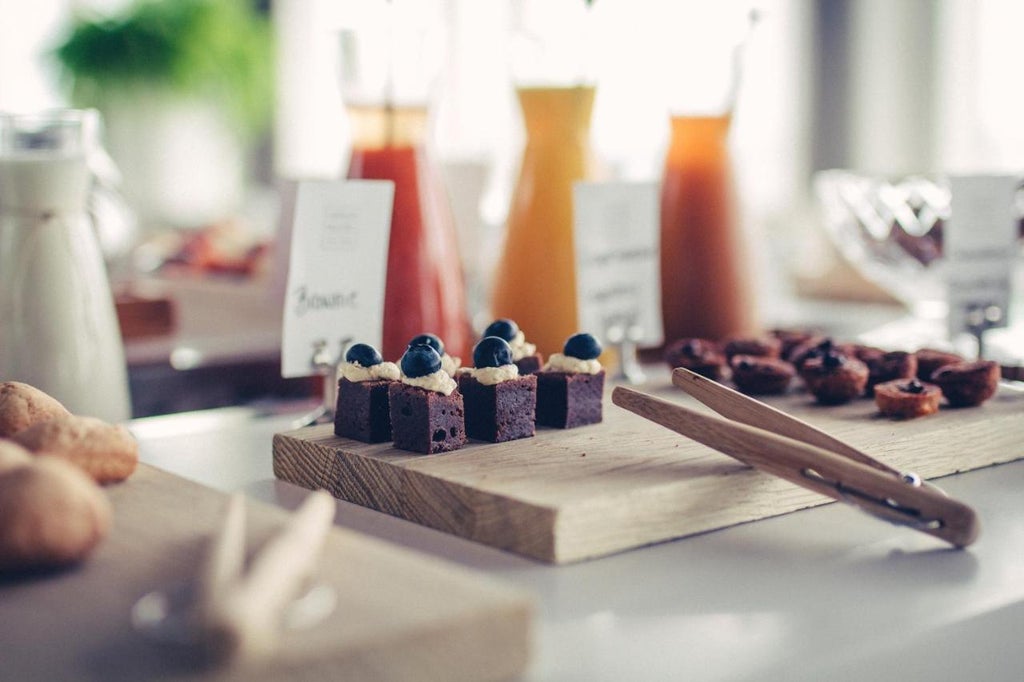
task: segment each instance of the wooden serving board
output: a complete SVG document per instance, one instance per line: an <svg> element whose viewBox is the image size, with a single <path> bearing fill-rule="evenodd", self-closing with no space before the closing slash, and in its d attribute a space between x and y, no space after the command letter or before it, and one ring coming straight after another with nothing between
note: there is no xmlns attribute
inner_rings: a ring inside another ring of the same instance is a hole
<svg viewBox="0 0 1024 682"><path fill-rule="evenodd" d="M750 468L611 404L606 395L603 423L571 430L540 429L534 438L499 444L473 442L455 452L427 456L396 450L388 444L368 445L335 436L329 423L275 435L273 446L275 476L311 489L323 488L342 499L479 542L551 563L573 562L826 503L832 500ZM768 402L806 420L898 468L932 478L1024 457L1024 396L1001 388L996 397L979 408L947 409L925 418L898 423L878 416L873 401L862 400L840 407L816 407L806 393L798 392ZM699 405L673 386L664 386L646 391L693 406Z"/></svg>
<svg viewBox="0 0 1024 682"><path fill-rule="evenodd" d="M228 496L144 465L128 482L107 489L115 508L115 526L110 536L84 564L65 573L0 580L0 678L14 680L103 680L186 679L247 680L318 679L357 680L489 680L510 678L523 672L527 662L531 606L528 598L469 572L337 527L332 529L326 545L319 580L336 590L337 607L324 621L308 629L286 632L276 657L257 668L239 665L212 667L187 648L154 643L133 629L129 616L134 603L146 593L178 585L193 577L209 536L221 523ZM269 505L247 502L248 548L250 552L282 525L286 513Z"/></svg>

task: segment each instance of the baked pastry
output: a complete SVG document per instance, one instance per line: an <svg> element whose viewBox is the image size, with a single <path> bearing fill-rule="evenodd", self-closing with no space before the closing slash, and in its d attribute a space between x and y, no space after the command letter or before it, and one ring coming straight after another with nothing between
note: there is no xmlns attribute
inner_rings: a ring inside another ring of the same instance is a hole
<svg viewBox="0 0 1024 682"><path fill-rule="evenodd" d="M389 405L393 443L396 448L427 454L450 451L462 447L466 441L464 407L463 397L457 388L455 381L442 367L441 357L431 345L418 344L408 347L401 360L401 380L389 384Z"/></svg>
<svg viewBox="0 0 1024 682"><path fill-rule="evenodd" d="M57 417L67 417L71 414L60 402L44 392L28 384L14 381L0 383L0 437L8 437L37 423Z"/></svg>
<svg viewBox="0 0 1024 682"><path fill-rule="evenodd" d="M667 347L664 354L665 360L671 369L682 367L714 381L721 381L724 377L727 364L725 356L714 342L705 339L695 338L684 338L676 341Z"/></svg>
<svg viewBox="0 0 1024 682"><path fill-rule="evenodd" d="M506 341L511 349L512 361L517 367L521 375L529 374L539 371L543 364L543 356L537 352L535 344L527 342L524 334L520 329L515 321L505 318L493 321L485 330L482 337L498 337Z"/></svg>
<svg viewBox="0 0 1024 682"><path fill-rule="evenodd" d="M815 338L821 338L821 336L817 331L802 329L787 329L777 328L769 331L770 335L780 341L780 352L779 357L788 361L793 350L799 346L805 344Z"/></svg>
<svg viewBox="0 0 1024 682"><path fill-rule="evenodd" d="M879 349L872 349L878 352L863 353L859 358L868 366L869 372L868 380L865 390L865 395L869 397L873 395L875 386L882 383L900 379L909 379L916 376L917 370L917 359L914 354L902 351L896 351L886 352Z"/></svg>
<svg viewBox="0 0 1024 682"><path fill-rule="evenodd" d="M995 394L1001 374L999 365L994 361L979 360L971 362L962 362L943 366L933 373L932 382L938 385L950 406L955 407L976 406L989 399Z"/></svg>
<svg viewBox="0 0 1024 682"><path fill-rule="evenodd" d="M134 472L138 463L138 444L125 427L108 423L96 418L70 415L38 423L14 435L15 441L36 455L52 455L67 460L81 468L100 484L122 481Z"/></svg>
<svg viewBox="0 0 1024 682"><path fill-rule="evenodd" d="M909 419L937 413L942 395L941 390L936 385L919 381L915 376L909 379L903 378L880 383L874 386L874 398L880 413L886 416L902 419Z"/></svg>
<svg viewBox="0 0 1024 682"><path fill-rule="evenodd" d="M509 344L501 337L487 336L477 343L473 350L474 369L458 373L458 383L465 407L465 424L467 437L492 442L501 442L534 436L537 395L537 378L535 374L520 375Z"/></svg>
<svg viewBox="0 0 1024 682"><path fill-rule="evenodd" d="M461 358L447 354L443 341L436 335L429 333L425 333L417 336L409 341L408 348L418 345L428 345L436 351L441 358L442 368L449 376L454 376L461 365Z"/></svg>
<svg viewBox="0 0 1024 682"><path fill-rule="evenodd" d="M836 405L849 402L863 393L867 383L869 372L865 364L851 355L832 350L822 355L817 355L804 361L800 374L809 390L821 405Z"/></svg>
<svg viewBox="0 0 1024 682"><path fill-rule="evenodd" d="M336 435L370 443L391 441L391 426L388 391L390 384L400 379L400 370L394 362L384 362L379 352L373 346L359 343L350 347L341 366L334 422L334 431Z"/></svg>
<svg viewBox="0 0 1024 682"><path fill-rule="evenodd" d="M734 337L727 340L722 347L728 363L731 365L734 357L740 355L779 358L782 345L780 340L772 336L758 336L756 337Z"/></svg>
<svg viewBox="0 0 1024 682"><path fill-rule="evenodd" d="M840 353L848 357L856 357L856 345L847 343L837 345L831 337L816 337L798 346L791 351L788 361L792 363L801 377L804 363L813 358L820 358L832 352Z"/></svg>
<svg viewBox="0 0 1024 682"><path fill-rule="evenodd" d="M786 390L796 373L794 368L788 363L777 358L746 355L737 355L731 360L732 379L736 386L741 392L753 395L760 395L781 394Z"/></svg>
<svg viewBox="0 0 1024 682"><path fill-rule="evenodd" d="M915 356L918 364L917 375L918 379L926 382L930 381L933 374L942 367L948 365L966 361L965 358L955 353L935 349L923 348L915 352Z"/></svg>
<svg viewBox="0 0 1024 682"><path fill-rule="evenodd" d="M601 344L590 334L580 333L570 337L564 345L563 352L551 355L541 372L537 372L537 397L536 424L558 428L571 428L601 422L605 373L597 359L602 351Z"/></svg>

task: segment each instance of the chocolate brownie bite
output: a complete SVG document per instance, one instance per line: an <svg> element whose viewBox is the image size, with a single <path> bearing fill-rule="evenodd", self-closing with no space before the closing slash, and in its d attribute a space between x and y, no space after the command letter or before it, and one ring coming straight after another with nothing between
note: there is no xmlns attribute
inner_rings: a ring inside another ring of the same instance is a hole
<svg viewBox="0 0 1024 682"><path fill-rule="evenodd" d="M944 366L963 362L967 360L958 354L940 350L927 348L923 348L916 351L915 355L917 362L917 376L919 380L927 382L931 380L932 375L939 369Z"/></svg>
<svg viewBox="0 0 1024 682"><path fill-rule="evenodd" d="M869 371L867 366L856 358L837 351L830 351L824 355L813 357L805 361L800 373L806 384L808 389L814 396L818 403L825 405L837 405L849 402L863 393L868 380Z"/></svg>
<svg viewBox="0 0 1024 682"><path fill-rule="evenodd" d="M728 362L731 366L733 358L740 355L775 358L780 357L781 347L781 340L771 336L759 336L755 337L733 337L725 341L722 348Z"/></svg>
<svg viewBox="0 0 1024 682"><path fill-rule="evenodd" d="M671 369L682 367L714 381L721 381L724 377L727 364L725 356L714 342L699 338L683 338L674 342L667 347L664 354L665 361Z"/></svg>
<svg viewBox="0 0 1024 682"><path fill-rule="evenodd" d="M915 377L898 379L881 383L874 386L874 399L880 413L887 416L899 419L910 419L937 413L942 393L938 386L920 381Z"/></svg>
<svg viewBox="0 0 1024 682"><path fill-rule="evenodd" d="M411 348L416 345L427 345L434 349L441 358L442 368L448 375L453 377L459 369L461 365L461 358L456 356L452 356L446 353L445 345L441 339L437 335L430 333L423 333L410 340L407 348Z"/></svg>
<svg viewBox="0 0 1024 682"><path fill-rule="evenodd" d="M464 402L453 378L442 369L441 357L432 346L418 343L407 349L401 360L401 381L389 384L389 409L392 426L392 440L396 448L427 454L450 451L460 448L466 443Z"/></svg>
<svg viewBox="0 0 1024 682"><path fill-rule="evenodd" d="M336 435L370 443L390 441L392 436L389 403L389 385L400 379L400 370L394 362L384 362L379 352L370 345L359 343L350 347L341 366L334 422L334 431Z"/></svg>
<svg viewBox="0 0 1024 682"><path fill-rule="evenodd" d="M493 442L501 442L534 436L537 393L537 376L532 374L520 376L517 365L512 362L512 353L508 343L500 337L485 337L473 348L474 369L458 373L458 384L464 400L466 433L469 438Z"/></svg>
<svg viewBox="0 0 1024 682"><path fill-rule="evenodd" d="M995 395L1001 375L999 364L993 361L980 360L971 362L962 362L943 366L933 373L932 382L938 385L950 406L955 407L965 407L979 405Z"/></svg>
<svg viewBox="0 0 1024 682"><path fill-rule="evenodd" d="M916 377L917 367L917 357L912 353L901 351L894 351L886 352L880 350L876 353L866 354L859 358L868 366L869 376L865 391L867 397L873 396L875 386L882 383L902 379L908 379Z"/></svg>
<svg viewBox="0 0 1024 682"><path fill-rule="evenodd" d="M731 361L732 379L738 390L744 393L754 395L784 394L795 374L795 369L788 363L777 358L742 355L736 355Z"/></svg>
<svg viewBox="0 0 1024 682"><path fill-rule="evenodd" d="M793 349L788 360L802 377L803 366L809 359L821 358L831 353L839 353L849 357L856 358L856 348L854 344L842 343L844 344L835 343L831 337L818 337Z"/></svg>
<svg viewBox="0 0 1024 682"><path fill-rule="evenodd" d="M581 333L570 337L566 342L562 353L552 354L543 369L535 375L537 379L537 397L536 424L558 428L571 428L601 422L605 373L597 359L602 351L601 344L590 334Z"/></svg>
<svg viewBox="0 0 1024 682"><path fill-rule="evenodd" d="M536 349L536 345L526 341L525 335L514 320L502 318L491 323L485 330L483 336L485 338L491 336L498 337L506 341L511 349L512 359L521 375L531 374L540 370L543 365L543 357Z"/></svg>

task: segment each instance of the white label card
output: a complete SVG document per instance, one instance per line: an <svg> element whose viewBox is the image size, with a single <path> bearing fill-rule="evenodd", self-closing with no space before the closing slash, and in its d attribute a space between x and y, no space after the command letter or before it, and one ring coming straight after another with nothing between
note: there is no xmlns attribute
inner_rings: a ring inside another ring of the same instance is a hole
<svg viewBox="0 0 1024 682"><path fill-rule="evenodd" d="M1014 199L1021 178L1014 176L989 175L950 176L951 200L951 214L943 232L944 263L947 285L949 310L948 323L951 338L967 330L969 315L984 315L984 311L996 306L1002 315L997 317L989 316L988 325L994 327L1007 327L1013 269L1017 253L1018 227L1014 212Z"/></svg>
<svg viewBox="0 0 1024 682"><path fill-rule="evenodd" d="M663 339L660 296L660 235L658 186L654 183L611 182L607 183L578 182L574 186L574 235L579 326L581 330L589 332L607 342L625 338L640 345L658 345Z"/></svg>
<svg viewBox="0 0 1024 682"><path fill-rule="evenodd" d="M382 339L384 293L394 188L392 181L351 180L347 181L302 181L298 187L283 322L282 355L282 376L288 378L317 374L313 356L319 345L331 359L340 360L342 341L346 338L380 347Z"/></svg>

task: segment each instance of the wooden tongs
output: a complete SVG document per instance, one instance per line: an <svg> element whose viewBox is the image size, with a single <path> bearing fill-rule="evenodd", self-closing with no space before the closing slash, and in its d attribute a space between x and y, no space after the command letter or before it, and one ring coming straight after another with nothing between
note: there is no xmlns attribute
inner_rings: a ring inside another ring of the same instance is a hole
<svg viewBox="0 0 1024 682"><path fill-rule="evenodd" d="M937 487L923 482L916 474L900 472L842 441L792 416L683 368L673 370L673 383L720 415L707 414L621 386L614 388L612 395L613 403L756 468L837 500L852 504L874 516L927 533L961 548L971 544L979 534L979 522L972 508L948 496Z"/></svg>

